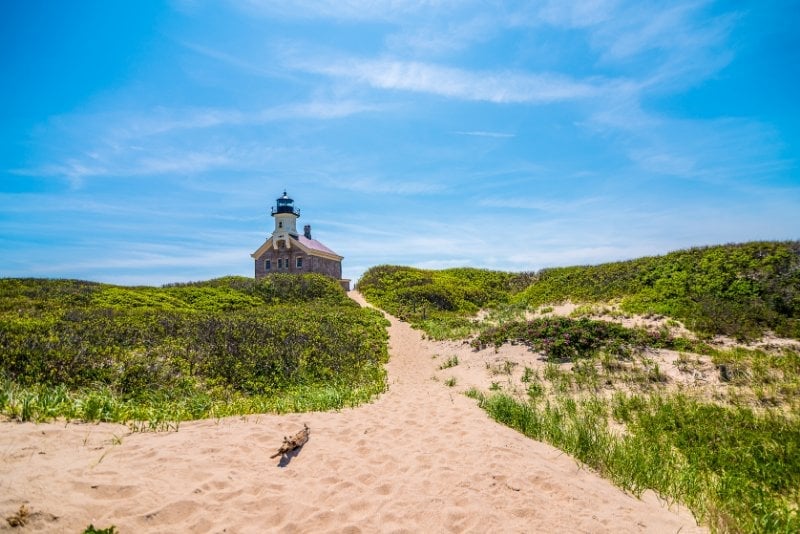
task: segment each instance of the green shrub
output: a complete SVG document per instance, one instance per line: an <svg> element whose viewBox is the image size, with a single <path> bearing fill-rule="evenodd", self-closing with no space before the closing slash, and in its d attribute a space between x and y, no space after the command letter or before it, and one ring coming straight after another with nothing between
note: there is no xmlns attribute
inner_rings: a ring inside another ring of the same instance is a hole
<svg viewBox="0 0 800 534"><path fill-rule="evenodd" d="M109 391L98 396L85 395L78 409L89 419L107 419L114 405L100 399L143 402L156 398L171 401L182 397L195 398L209 392L215 400L228 395L279 395L297 388L361 388L368 384L375 391L382 391L385 373L382 366L387 359L387 321L376 310L362 309L346 296L336 281L320 275L276 275L258 281L234 277L161 288L143 287L135 288L55 280L0 280L0 376L35 396L37 386L63 387L71 391ZM24 417L25 403L14 402L15 416Z"/></svg>
<svg viewBox="0 0 800 534"><path fill-rule="evenodd" d="M356 285L370 302L419 328L435 339L467 337L478 328L467 319L481 309L505 308L506 312L489 316L502 321L504 316L525 308L547 311L550 305L568 300L581 303L620 301L622 311L629 313L664 315L681 321L690 329L703 335L725 334L743 340L758 338L769 328L782 335L800 339L800 241L788 242L760 242L688 249L660 256L596 265L544 269L536 273L505 273L476 269L447 269L439 271L384 265L370 268Z"/></svg>
<svg viewBox="0 0 800 534"><path fill-rule="evenodd" d="M647 347L662 348L673 348L687 345L688 340L679 340L662 331L650 331L640 328L628 328L615 323L584 318L576 319L561 317L543 317L528 321L513 321L486 328L469 343L476 351L491 346L498 347L509 342L527 345L535 350L542 351L549 360L562 362L591 357L601 350L623 357L632 351L639 351Z"/></svg>
<svg viewBox="0 0 800 534"><path fill-rule="evenodd" d="M682 250L659 257L651 257L594 266L544 269L537 274L536 279L515 297L515 301L534 307L569 300L576 302L603 302L621 300L623 310L633 313L652 313L666 315L682 321L691 329L706 334L724 334L747 340L760 336L766 328L800 339L800 242L790 242L757 242Z"/></svg>
<svg viewBox="0 0 800 534"><path fill-rule="evenodd" d="M509 300L513 274L470 268L447 269L438 271L383 265L370 268L358 282L357 288L367 300L418 328L423 328L432 338L461 337L470 333L471 324L466 318L473 315L482 308L497 306Z"/></svg>

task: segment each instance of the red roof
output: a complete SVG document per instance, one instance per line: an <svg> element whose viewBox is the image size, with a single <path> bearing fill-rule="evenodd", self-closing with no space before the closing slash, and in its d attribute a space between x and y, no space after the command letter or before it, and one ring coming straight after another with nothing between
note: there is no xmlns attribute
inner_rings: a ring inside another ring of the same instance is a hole
<svg viewBox="0 0 800 534"><path fill-rule="evenodd" d="M330 254L339 255L324 245L320 242L314 239L309 239L303 235L299 235L297 239L304 246L310 249Z"/></svg>

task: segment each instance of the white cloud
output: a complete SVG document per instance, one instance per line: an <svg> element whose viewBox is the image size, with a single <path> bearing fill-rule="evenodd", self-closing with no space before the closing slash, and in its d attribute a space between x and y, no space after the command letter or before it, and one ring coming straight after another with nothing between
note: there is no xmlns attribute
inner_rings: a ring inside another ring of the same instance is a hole
<svg viewBox="0 0 800 534"><path fill-rule="evenodd" d="M194 174L228 166L235 160L223 153L170 150L159 154L157 150L143 154L122 154L114 150L102 156L86 156L85 159L71 158L62 163L46 164L40 167L17 169L13 171L17 175L48 177L62 177L68 180L72 189L79 189L83 187L87 178L102 177L172 175Z"/></svg>
<svg viewBox="0 0 800 534"><path fill-rule="evenodd" d="M89 178L104 177L169 175L175 177L198 174L220 169L231 169L251 165L262 165L282 149L241 142L236 134L223 144L205 130L225 131L251 125L260 125L281 121L342 119L356 114L373 112L386 108L381 105L366 103L350 99L340 100L315 99L297 103L275 106L250 112L221 108L157 108L148 112L117 112L76 114L51 120L59 127L47 131L48 135L77 142L80 148L61 158L53 157L51 161L35 166L12 169L13 174L25 176L54 177L65 178L73 189L81 189Z"/></svg>
<svg viewBox="0 0 800 534"><path fill-rule="evenodd" d="M230 0L234 6L250 14L268 17L291 18L297 19L318 18L354 21L395 21L400 18L418 14L425 14L431 11L447 10L454 7L463 5L464 0L297 0L290 2L267 0Z"/></svg>
<svg viewBox="0 0 800 534"><path fill-rule="evenodd" d="M517 134L500 132L482 131L455 131L454 134L458 135L473 136L478 137L501 138L513 138Z"/></svg>
<svg viewBox="0 0 800 534"><path fill-rule="evenodd" d="M380 89L401 90L433 94L457 99L498 103L545 103L581 99L595 96L604 89L599 84L573 80L566 76L555 74L538 74L514 71L473 71L427 63L385 59L375 60L351 58L343 60L313 61L305 60L295 61L295 67L312 72L358 81Z"/></svg>
<svg viewBox="0 0 800 534"><path fill-rule="evenodd" d="M545 212L562 214L568 212L572 212L590 205L599 203L607 199L599 197L583 198L572 200L566 200L533 198L515 197L511 198L503 197L492 197L483 199L478 203L483 207L510 208L541 211Z"/></svg>
<svg viewBox="0 0 800 534"><path fill-rule="evenodd" d="M315 119L324 120L342 118L357 114L376 111L383 109L381 105L351 100L329 100L317 99L253 110L244 110L225 108L158 108L149 112L130 112L112 117L96 117L93 122L108 122L113 125L107 132L119 140L126 140L159 135L179 131L208 129L221 126L238 126L264 124L276 121L298 119ZM84 118L76 117L72 123L79 125L84 122Z"/></svg>
<svg viewBox="0 0 800 534"><path fill-rule="evenodd" d="M688 177L696 173L696 160L689 154L681 155L657 150L653 147L649 147L630 151L629 156L641 169L650 173Z"/></svg>
<svg viewBox="0 0 800 534"><path fill-rule="evenodd" d="M479 42L485 42L503 30L504 25L497 17L495 13L486 12L476 13L469 11L460 18L459 13L455 11L445 14L437 19L426 18L413 20L405 20L402 29L388 36L386 42L388 49L399 54L412 55L443 55L464 50Z"/></svg>
<svg viewBox="0 0 800 534"><path fill-rule="evenodd" d="M596 25L613 17L620 2L616 0L581 0L575 1L547 0L541 8L533 7L537 10L537 18L555 26L571 28L582 28Z"/></svg>
<svg viewBox="0 0 800 534"><path fill-rule="evenodd" d="M443 186L433 183L423 182L412 180L394 180L390 178L377 179L369 178L344 178L338 177L328 182L328 185L335 188L364 193L409 195L435 193L444 190Z"/></svg>

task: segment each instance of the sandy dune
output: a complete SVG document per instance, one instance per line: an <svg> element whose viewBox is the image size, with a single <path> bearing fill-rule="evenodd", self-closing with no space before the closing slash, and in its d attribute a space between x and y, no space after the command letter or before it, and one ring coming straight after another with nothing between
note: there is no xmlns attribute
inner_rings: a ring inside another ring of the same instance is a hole
<svg viewBox="0 0 800 534"><path fill-rule="evenodd" d="M80 532L92 522L96 527L117 526L121 532L627 532L700 532L689 512L669 510L653 496L641 500L631 497L550 446L531 440L488 419L473 401L432 379L441 363L432 357L437 348L405 324L392 319L388 391L373 404L342 412L254 416L182 423L178 433L132 434L122 425L0 423L0 513L4 519L25 503L32 513L30 523L19 532ZM312 429L309 442L282 466L271 457L285 436L300 430L305 422ZM11 529L3 520L0 529Z"/></svg>

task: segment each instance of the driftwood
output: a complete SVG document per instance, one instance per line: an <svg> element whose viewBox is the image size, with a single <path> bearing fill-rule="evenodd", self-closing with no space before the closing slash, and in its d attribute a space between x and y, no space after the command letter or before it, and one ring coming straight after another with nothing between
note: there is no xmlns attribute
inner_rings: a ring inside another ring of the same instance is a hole
<svg viewBox="0 0 800 534"><path fill-rule="evenodd" d="M301 430L292 437L284 437L283 443L276 453L269 458L275 458L293 451L303 446L308 441L310 433L310 430L307 424L304 424L304 429Z"/></svg>

